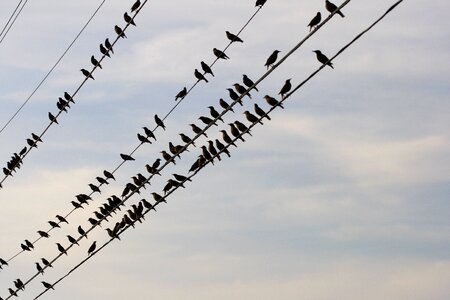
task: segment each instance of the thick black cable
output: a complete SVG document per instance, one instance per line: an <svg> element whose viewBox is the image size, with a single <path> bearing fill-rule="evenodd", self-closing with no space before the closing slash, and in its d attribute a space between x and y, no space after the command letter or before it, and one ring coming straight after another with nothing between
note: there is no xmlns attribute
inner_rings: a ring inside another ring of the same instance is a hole
<svg viewBox="0 0 450 300"><path fill-rule="evenodd" d="M26 4L27 4L28 0L25 0L24 4L22 6L18 12L15 16L13 20L10 24L8 28L4 33L2 38L0 40L0 44L1 44L14 24L18 17L21 13ZM19 4L20 6L20 3Z"/></svg>

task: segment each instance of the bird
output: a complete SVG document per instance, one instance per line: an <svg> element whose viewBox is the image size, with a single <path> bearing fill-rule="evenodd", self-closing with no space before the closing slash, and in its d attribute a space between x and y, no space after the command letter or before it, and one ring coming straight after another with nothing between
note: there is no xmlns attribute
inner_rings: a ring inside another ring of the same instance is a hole
<svg viewBox="0 0 450 300"><path fill-rule="evenodd" d="M104 184L106 185L110 183L105 179L103 177L97 176L96 179L99 183L103 185Z"/></svg>
<svg viewBox="0 0 450 300"><path fill-rule="evenodd" d="M137 10L141 5L141 4L140 0L138 0L132 5L131 10L131 12L133 12Z"/></svg>
<svg viewBox="0 0 450 300"><path fill-rule="evenodd" d="M144 129L144 133L148 136L147 137L155 139L156 142L156 138L155 136L151 130L144 126L145 127L141 127Z"/></svg>
<svg viewBox="0 0 450 300"><path fill-rule="evenodd" d="M214 78L214 75L210 67L203 61L200 62L203 72L204 70L205 74L211 74Z"/></svg>
<svg viewBox="0 0 450 300"><path fill-rule="evenodd" d="M8 264L4 259L0 258L0 266L6 265L7 267L8 265Z"/></svg>
<svg viewBox="0 0 450 300"><path fill-rule="evenodd" d="M202 152L203 157L208 161L212 161L211 162L214 166L214 162L213 159L211 155L208 151L206 147L207 146L201 146Z"/></svg>
<svg viewBox="0 0 450 300"><path fill-rule="evenodd" d="M194 124L189 124L191 127L194 133L199 134L200 134L200 133L206 137L208 137L206 133L201 131L204 131L196 125Z"/></svg>
<svg viewBox="0 0 450 300"><path fill-rule="evenodd" d="M15 296L18 297L17 293L12 289L10 287L8 290L11 295L11 296Z"/></svg>
<svg viewBox="0 0 450 300"><path fill-rule="evenodd" d="M270 55L266 61L265 65L263 65L267 67L268 70L274 63L275 63L278 57L278 53L282 52L278 50L274 50L274 52Z"/></svg>
<svg viewBox="0 0 450 300"><path fill-rule="evenodd" d="M246 96L247 96L251 99L252 98L249 92L248 93L246 88L238 83L236 83L234 84L233 85L236 91L242 95L247 92Z"/></svg>
<svg viewBox="0 0 450 300"><path fill-rule="evenodd" d="M67 237L70 243L75 244L79 246L79 245L76 239L69 235L65 236Z"/></svg>
<svg viewBox="0 0 450 300"><path fill-rule="evenodd" d="M216 48L213 48L213 54L219 59L229 59L229 57L222 51Z"/></svg>
<svg viewBox="0 0 450 300"><path fill-rule="evenodd" d="M319 50L312 51L316 53L317 60L323 64L325 64L329 66L333 69L334 69L333 65L325 55Z"/></svg>
<svg viewBox="0 0 450 300"><path fill-rule="evenodd" d="M228 144L230 144L236 147L238 146L233 142L231 138L227 133L225 130L220 130L221 134L222 132L222 137L224 141Z"/></svg>
<svg viewBox="0 0 450 300"><path fill-rule="evenodd" d="M123 160L128 161L132 161L136 160L131 156L126 154L121 153L120 156Z"/></svg>
<svg viewBox="0 0 450 300"><path fill-rule="evenodd" d="M25 243L28 248L33 249L34 249L34 245L28 240L25 240Z"/></svg>
<svg viewBox="0 0 450 300"><path fill-rule="evenodd" d="M263 125L262 121L257 117L248 111L246 111L248 110L244 111L244 113L246 117L246 118L249 122L254 123L258 122Z"/></svg>
<svg viewBox="0 0 450 300"><path fill-rule="evenodd" d="M88 249L88 255L90 255L95 251L96 247L96 241L94 241Z"/></svg>
<svg viewBox="0 0 450 300"><path fill-rule="evenodd" d="M312 31L313 27L318 25L321 21L321 13L319 12L317 12L316 16L311 20L307 26L308 27L310 27L310 32Z"/></svg>
<svg viewBox="0 0 450 300"><path fill-rule="evenodd" d="M187 89L185 86L175 97L175 101L177 101L179 99L183 99L187 94Z"/></svg>
<svg viewBox="0 0 450 300"><path fill-rule="evenodd" d="M182 133L180 133L181 140L187 144L190 143L195 147L196 146L192 139L186 135Z"/></svg>
<svg viewBox="0 0 450 300"><path fill-rule="evenodd" d="M136 26L136 25L132 17L129 16L127 12L125 12L123 17L124 17L125 22L134 26Z"/></svg>
<svg viewBox="0 0 450 300"><path fill-rule="evenodd" d="M172 174L176 180L177 180L181 182L188 181L192 181L191 179L185 176L177 174Z"/></svg>
<svg viewBox="0 0 450 300"><path fill-rule="evenodd" d="M43 269L38 262L34 263L36 264L36 268L39 273L44 274Z"/></svg>
<svg viewBox="0 0 450 300"><path fill-rule="evenodd" d="M84 208L80 203L73 201L71 201L71 203L74 207L76 209L81 208L85 209Z"/></svg>
<svg viewBox="0 0 450 300"><path fill-rule="evenodd" d="M96 67L100 67L98 68L102 69L102 67L99 62L94 56L93 54L91 57L91 63Z"/></svg>
<svg viewBox="0 0 450 300"><path fill-rule="evenodd" d="M155 192L153 192L151 193L153 197L156 202L166 202L166 200L160 195Z"/></svg>
<svg viewBox="0 0 450 300"><path fill-rule="evenodd" d="M112 44L110 42L108 38L106 38L104 43L107 50L112 51L110 52L114 54L113 47L112 49Z"/></svg>
<svg viewBox="0 0 450 300"><path fill-rule="evenodd" d="M66 254L64 255L68 255L65 249L60 243L56 243L57 247L60 252Z"/></svg>
<svg viewBox="0 0 450 300"><path fill-rule="evenodd" d="M234 114L234 110L232 108L224 99L220 98L219 102L220 106L224 109L227 109L233 112Z"/></svg>
<svg viewBox="0 0 450 300"><path fill-rule="evenodd" d="M204 159L203 155L200 155L196 161L192 164L189 170L189 172L193 172L197 170L203 166L205 162L205 157Z"/></svg>
<svg viewBox="0 0 450 300"><path fill-rule="evenodd" d="M195 69L194 74L195 76L199 81L204 80L205 82L209 82L208 81L204 76L203 74L198 71L198 69Z"/></svg>
<svg viewBox="0 0 450 300"><path fill-rule="evenodd" d="M260 108L256 102L254 105L254 109L255 113L261 117L265 116L268 120L272 120L271 119L261 107Z"/></svg>
<svg viewBox="0 0 450 300"><path fill-rule="evenodd" d="M217 148L218 149L220 153L221 152L225 153L228 157L231 157L230 153L225 145L221 143L218 139L215 140Z"/></svg>
<svg viewBox="0 0 450 300"><path fill-rule="evenodd" d="M224 123L223 119L220 116L219 112L212 106L208 106L209 110L210 110L210 114L212 117L221 121Z"/></svg>
<svg viewBox="0 0 450 300"><path fill-rule="evenodd" d="M48 117L50 121L55 123L58 124L59 124L55 116L50 112L48 112Z"/></svg>
<svg viewBox="0 0 450 300"><path fill-rule="evenodd" d="M49 223L51 227L56 228L60 228L59 224L53 221L48 221L48 223Z"/></svg>
<svg viewBox="0 0 450 300"><path fill-rule="evenodd" d="M21 244L21 247L23 251L31 251L31 250L27 245L23 244Z"/></svg>
<svg viewBox="0 0 450 300"><path fill-rule="evenodd" d="M329 1L327 0L325 2L325 6L328 12L329 11L331 13L335 12L337 10L337 6ZM335 13L339 14L341 17L345 17L343 13L340 10Z"/></svg>
<svg viewBox="0 0 450 300"><path fill-rule="evenodd" d="M166 129L164 124L162 120L155 114L154 118L157 125L161 127L164 131Z"/></svg>
<svg viewBox="0 0 450 300"><path fill-rule="evenodd" d="M127 38L123 30L117 25L115 25L114 29L118 36L123 38Z"/></svg>
<svg viewBox="0 0 450 300"><path fill-rule="evenodd" d="M238 129L236 128L235 124L231 123L227 124L230 126L230 131L232 135L236 138L238 138L244 142L245 142L245 138L244 140L240 133Z"/></svg>
<svg viewBox="0 0 450 300"><path fill-rule="evenodd" d="M214 146L214 144L210 139L208 142L208 148L209 154L210 152L212 156L217 156L218 160L221 161L221 158Z"/></svg>
<svg viewBox="0 0 450 300"><path fill-rule="evenodd" d="M46 289L51 289L55 290L54 289L53 285L44 281L41 281L41 282Z"/></svg>
<svg viewBox="0 0 450 300"><path fill-rule="evenodd" d="M229 31L224 32L226 33L226 37L232 42L239 42L243 43L243 40L236 35L233 35L235 34L229 32Z"/></svg>
<svg viewBox="0 0 450 300"><path fill-rule="evenodd" d="M60 97L57 99L59 99L57 103L56 104L57 108L61 111L63 111L67 113L67 108L71 108L70 107L67 101L66 101Z"/></svg>
<svg viewBox="0 0 450 300"><path fill-rule="evenodd" d="M36 141L39 142L43 142L41 138L37 135L35 133L31 133L32 138Z"/></svg>
<svg viewBox="0 0 450 300"><path fill-rule="evenodd" d="M212 125L219 126L215 123L212 122L214 122L215 121L209 118L204 116L200 116L198 119L202 121L204 124L209 125L212 123L213 123L214 124Z"/></svg>
<svg viewBox="0 0 450 300"><path fill-rule="evenodd" d="M91 73L85 69L81 68L83 69L80 69L80 70L83 74L85 77L90 78L94 80L95 80Z"/></svg>
<svg viewBox="0 0 450 300"><path fill-rule="evenodd" d="M281 89L279 93L281 96L283 100L286 94L287 93L291 90L292 86L291 81L290 83L291 79L292 78L285 80L285 83Z"/></svg>
<svg viewBox="0 0 450 300"><path fill-rule="evenodd" d="M67 220L63 217L60 215L56 215L56 219L57 218L59 222L69 224Z"/></svg>
<svg viewBox="0 0 450 300"><path fill-rule="evenodd" d="M45 258L41 258L41 260L44 265L44 266L49 267L53 267L50 262L46 259Z"/></svg>
<svg viewBox="0 0 450 300"><path fill-rule="evenodd" d="M77 229L78 233L82 236L86 236L87 239L87 235L83 228L82 228L80 224Z"/></svg>
<svg viewBox="0 0 450 300"><path fill-rule="evenodd" d="M161 161L160 157L159 159L158 157L152 165L152 168L155 169L157 169L160 165Z"/></svg>
<svg viewBox="0 0 450 300"><path fill-rule="evenodd" d="M64 99L70 102L75 103L71 95L66 92L64 92Z"/></svg>
<svg viewBox="0 0 450 300"><path fill-rule="evenodd" d="M147 143L151 144L151 142L148 138L144 136L139 133L137 133L138 140L142 143Z"/></svg>
<svg viewBox="0 0 450 300"><path fill-rule="evenodd" d="M230 98L235 101L236 101L242 106L243 106L242 99L240 99L240 96L230 88L227 88L227 89L229 93Z"/></svg>
<svg viewBox="0 0 450 300"><path fill-rule="evenodd" d="M32 148L35 147L33 148L37 148L37 141L32 141L34 140L27 138L29 139L26 139L27 144Z"/></svg>
<svg viewBox="0 0 450 300"><path fill-rule="evenodd" d="M245 85L249 88L254 85L254 82L245 74L243 74L243 81L244 85ZM251 89L256 89L254 90L258 91L257 87L255 86Z"/></svg>
<svg viewBox="0 0 450 300"><path fill-rule="evenodd" d="M101 193L101 191L98 186L95 185L90 183L90 184L87 185L91 188L92 192L96 192Z"/></svg>
<svg viewBox="0 0 450 300"><path fill-rule="evenodd" d="M14 281L15 287L20 290L25 290L25 287L23 283L20 279L16 279L16 281Z"/></svg>
<svg viewBox="0 0 450 300"><path fill-rule="evenodd" d="M49 238L50 236L47 232L41 231L40 230L36 232L43 238Z"/></svg>
<svg viewBox="0 0 450 300"><path fill-rule="evenodd" d="M171 158L172 160L172 156L168 153L165 151L164 151L159 152L163 155L162 156L167 162L171 160L171 162L175 165L176 165L174 158L172 161Z"/></svg>
<svg viewBox="0 0 450 300"><path fill-rule="evenodd" d="M277 105L284 109L284 108L281 102L280 102L274 98L268 95L266 95L263 97L269 105L273 106L277 106Z"/></svg>
<svg viewBox="0 0 450 300"><path fill-rule="evenodd" d="M249 135L253 135L250 132L249 128L239 121L235 121L234 123L239 131L248 133Z"/></svg>
<svg viewBox="0 0 450 300"><path fill-rule="evenodd" d="M108 57L110 57L110 54L109 54L107 49L102 45L104 44L100 44L99 48L101 53L104 55Z"/></svg>
<svg viewBox="0 0 450 300"><path fill-rule="evenodd" d="M20 156L23 156L27 151L27 147L25 146L19 153Z"/></svg>
<svg viewBox="0 0 450 300"><path fill-rule="evenodd" d="M261 7L265 4L267 0L257 0L255 4L255 7Z"/></svg>
<svg viewBox="0 0 450 300"><path fill-rule="evenodd" d="M110 172L106 170L104 170L103 173L106 178L116 180L113 174Z"/></svg>

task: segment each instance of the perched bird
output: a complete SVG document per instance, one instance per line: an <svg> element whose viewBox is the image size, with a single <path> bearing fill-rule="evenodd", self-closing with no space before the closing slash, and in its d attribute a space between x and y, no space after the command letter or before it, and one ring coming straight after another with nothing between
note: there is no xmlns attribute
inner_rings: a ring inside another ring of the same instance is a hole
<svg viewBox="0 0 450 300"><path fill-rule="evenodd" d="M214 162L212 156L207 149L206 146L201 146L202 152L203 157L208 161L212 161L211 162L214 166Z"/></svg>
<svg viewBox="0 0 450 300"><path fill-rule="evenodd" d="M36 232L43 238L49 238L50 236L47 232L41 231L40 230Z"/></svg>
<svg viewBox="0 0 450 300"><path fill-rule="evenodd" d="M68 255L65 249L60 243L56 243L57 247L57 248L60 252L66 254L64 255Z"/></svg>
<svg viewBox="0 0 450 300"><path fill-rule="evenodd" d="M39 142L43 142L41 138L37 135L35 133L31 133L32 138L36 141Z"/></svg>
<svg viewBox="0 0 450 300"><path fill-rule="evenodd" d="M224 109L228 109L234 113L234 110L232 108L224 99L220 98L219 102L220 106Z"/></svg>
<svg viewBox="0 0 450 300"><path fill-rule="evenodd" d="M200 155L198 159L192 164L189 170L189 172L193 172L197 170L203 166L205 162L205 158L202 156L204 155Z"/></svg>
<svg viewBox="0 0 450 300"><path fill-rule="evenodd" d="M192 181L191 179L185 176L177 174L172 174L176 180L177 180L181 182L188 181Z"/></svg>
<svg viewBox="0 0 450 300"><path fill-rule="evenodd" d="M258 122L263 125L262 121L257 117L248 111L246 110L244 113L246 118L249 122L254 123Z"/></svg>
<svg viewBox="0 0 450 300"><path fill-rule="evenodd" d="M246 88L238 83L236 83L234 84L233 85L236 91L242 95L247 92L246 96L247 96L251 99L252 98L249 92L248 93Z"/></svg>
<svg viewBox="0 0 450 300"><path fill-rule="evenodd" d="M327 0L325 2L325 6L328 12L329 11L331 13L335 12L337 10L337 6L329 1ZM345 17L343 13L340 10L335 13L339 14L341 17Z"/></svg>
<svg viewBox="0 0 450 300"><path fill-rule="evenodd" d="M31 249L34 249L34 245L28 240L26 240L24 241L27 247Z"/></svg>
<svg viewBox="0 0 450 300"><path fill-rule="evenodd" d="M56 219L57 218L59 222L69 224L67 220L63 217L60 215L56 215Z"/></svg>
<svg viewBox="0 0 450 300"><path fill-rule="evenodd" d="M278 50L275 50L268 58L266 61L265 65L263 65L267 67L268 70L274 63L275 63L278 57L278 53L282 52Z"/></svg>
<svg viewBox="0 0 450 300"><path fill-rule="evenodd" d="M272 120L271 119L261 107L260 108L256 102L254 105L254 109L255 113L261 117L265 116L268 120Z"/></svg>
<svg viewBox="0 0 450 300"><path fill-rule="evenodd" d="M118 36L123 38L127 38L123 30L117 25L115 25L114 29Z"/></svg>
<svg viewBox="0 0 450 300"><path fill-rule="evenodd" d="M113 174L110 172L106 170L104 170L103 173L106 178L116 180Z"/></svg>
<svg viewBox="0 0 450 300"><path fill-rule="evenodd" d="M35 147L33 148L37 148L37 141L32 141L34 140L27 138L29 139L26 139L27 144L32 148Z"/></svg>
<svg viewBox="0 0 450 300"><path fill-rule="evenodd" d="M141 202L143 203L144 207L150 210L152 210L152 209L156 211L156 210L152 204L145 199L142 199Z"/></svg>
<svg viewBox="0 0 450 300"><path fill-rule="evenodd" d="M131 12L133 12L137 10L141 5L141 4L140 0L138 0L132 5L131 10Z"/></svg>
<svg viewBox="0 0 450 300"><path fill-rule="evenodd" d="M74 207L76 209L80 208L84 208L80 203L73 201L71 201L71 203Z"/></svg>
<svg viewBox="0 0 450 300"><path fill-rule="evenodd" d="M91 188L91 189L94 193L95 192L101 193L101 191L98 186L95 185L90 183L90 184L87 185Z"/></svg>
<svg viewBox="0 0 450 300"><path fill-rule="evenodd" d="M325 64L329 66L333 69L334 69L333 65L325 55L319 50L312 51L316 53L317 60L323 64Z"/></svg>
<svg viewBox="0 0 450 300"><path fill-rule="evenodd" d="M144 129L144 133L148 136L146 137L153 138L156 142L156 138L152 131L146 127L141 127Z"/></svg>
<svg viewBox="0 0 450 300"><path fill-rule="evenodd" d="M283 100L285 96L291 89L292 87L291 81L290 83L291 79L292 78L285 80L285 83L281 89L279 93L281 96Z"/></svg>
<svg viewBox="0 0 450 300"><path fill-rule="evenodd" d="M43 269L38 262L34 263L36 264L36 267L37 271L43 275L44 274Z"/></svg>
<svg viewBox="0 0 450 300"><path fill-rule="evenodd" d="M109 184L107 180L99 176L97 176L96 179L100 184L104 184L105 185Z"/></svg>
<svg viewBox="0 0 450 300"><path fill-rule="evenodd" d="M257 6L261 7L265 4L267 0L257 0L255 4L255 7L259 7Z"/></svg>
<svg viewBox="0 0 450 300"><path fill-rule="evenodd" d="M208 107L210 111L210 115L215 119L217 119L223 122L224 122L222 118L220 116L219 112L217 112L213 106L208 106Z"/></svg>
<svg viewBox="0 0 450 300"><path fill-rule="evenodd" d="M249 88L254 85L254 82L245 74L243 74L243 81L244 85L245 85ZM253 88L253 90L254 88L257 92L258 90L255 85Z"/></svg>
<svg viewBox="0 0 450 300"><path fill-rule="evenodd" d="M277 106L277 105L284 109L284 108L281 102L280 102L274 98L268 95L265 95L264 98L269 105L273 106Z"/></svg>
<svg viewBox="0 0 450 300"><path fill-rule="evenodd" d="M86 236L87 239L87 237L86 232L84 230L81 226L80 224L77 229L78 233L82 236Z"/></svg>
<svg viewBox="0 0 450 300"><path fill-rule="evenodd" d="M177 101L179 99L183 99L187 94L187 89L185 86L175 97L175 101ZM203 65L202 66L203 68Z"/></svg>
<svg viewBox="0 0 450 300"><path fill-rule="evenodd" d="M12 289L10 287L8 290L11 295L11 296L15 296L18 297L17 293Z"/></svg>
<svg viewBox="0 0 450 300"><path fill-rule="evenodd" d="M218 49L217 48L213 48L213 52L216 57L220 59L229 59L229 58L225 53Z"/></svg>
<svg viewBox="0 0 450 300"><path fill-rule="evenodd" d="M166 200L160 195L155 192L153 192L151 193L153 197L156 202L166 202Z"/></svg>
<svg viewBox="0 0 450 300"><path fill-rule="evenodd" d="M147 143L151 144L151 142L148 138L144 136L139 133L137 133L138 140L142 143Z"/></svg>
<svg viewBox="0 0 450 300"><path fill-rule="evenodd" d="M79 245L76 239L69 235L65 236L67 237L70 243L75 244L79 246Z"/></svg>
<svg viewBox="0 0 450 300"><path fill-rule="evenodd" d="M243 43L243 40L237 36L233 34L228 31L225 32L228 39L232 42L239 42Z"/></svg>
<svg viewBox="0 0 450 300"><path fill-rule="evenodd" d="M172 161L171 158L172 160L172 156L168 153L166 151L162 151L159 153L161 153L163 158L167 161L170 161L171 159L171 162L175 165L176 165L174 158Z"/></svg>
<svg viewBox="0 0 450 300"><path fill-rule="evenodd" d="M55 123L58 124L59 124L55 116L50 112L48 112L48 117L50 121Z"/></svg>
<svg viewBox="0 0 450 300"><path fill-rule="evenodd" d="M312 31L313 27L318 25L321 21L321 13L319 12L317 12L316 16L313 18L307 26L310 27L310 31Z"/></svg>
<svg viewBox="0 0 450 300"><path fill-rule="evenodd" d="M233 89L229 88L227 88L227 89L229 93L230 98L235 101L236 101L242 106L243 106L242 99L239 98L241 97L237 94L236 93Z"/></svg>
<svg viewBox="0 0 450 300"><path fill-rule="evenodd" d="M70 106L69 106L67 101L66 101L60 97L57 99L59 99L57 103L56 104L57 108L61 111L63 111L67 113L67 108L70 108Z"/></svg>
<svg viewBox="0 0 450 300"><path fill-rule="evenodd" d="M51 289L55 290L54 289L53 285L44 281L41 281L41 282L46 289Z"/></svg>
<svg viewBox="0 0 450 300"><path fill-rule="evenodd" d="M230 129L231 134L236 138L238 138L244 142L245 142L245 141L242 136L241 136L239 131L233 123L229 123Z"/></svg>
<svg viewBox="0 0 450 300"><path fill-rule="evenodd" d="M214 78L214 75L210 67L203 61L201 61L201 65L202 69L205 73L206 74L211 74Z"/></svg>
<svg viewBox="0 0 450 300"><path fill-rule="evenodd" d="M126 154L121 153L120 156L123 160L128 161L132 161L136 160L131 156Z"/></svg>
<svg viewBox="0 0 450 300"><path fill-rule="evenodd" d="M157 169L160 165L161 161L162 160L158 158L158 160L157 158L153 164L152 163L152 168Z"/></svg>
<svg viewBox="0 0 450 300"><path fill-rule="evenodd" d="M249 133L247 134L252 135L248 129L248 127L244 125L244 124L239 121L235 121L234 123L239 131Z"/></svg>
<svg viewBox="0 0 450 300"><path fill-rule="evenodd" d="M56 228L60 228L59 224L53 221L48 221L48 223L49 223L51 227Z"/></svg>
<svg viewBox="0 0 450 300"><path fill-rule="evenodd" d="M71 95L66 92L64 92L64 99L70 102L75 103Z"/></svg>
<svg viewBox="0 0 450 300"><path fill-rule="evenodd" d="M44 266L48 267L52 267L53 269L53 267L49 261L44 258L41 258L41 260L44 265Z"/></svg>
<svg viewBox="0 0 450 300"><path fill-rule="evenodd" d="M201 120L204 124L209 125L212 123L213 125L218 126L218 125L212 122L215 122L211 119L207 117L203 116L202 116L197 119Z"/></svg>
<svg viewBox="0 0 450 300"><path fill-rule="evenodd" d="M99 48L101 53L104 55L108 57L110 57L110 53L109 55L108 51L103 44L100 44Z"/></svg>
<svg viewBox="0 0 450 300"><path fill-rule="evenodd" d="M102 67L99 62L94 56L93 54L91 57L91 63L95 66L100 68L101 70L102 68Z"/></svg>
<svg viewBox="0 0 450 300"><path fill-rule="evenodd" d="M193 142L191 138L186 135L182 133L180 133L181 140L187 144L190 143L195 147L196 146L194 142Z"/></svg>
<svg viewBox="0 0 450 300"><path fill-rule="evenodd" d="M27 147L25 146L19 153L20 156L23 156L27 151Z"/></svg>
<svg viewBox="0 0 450 300"><path fill-rule="evenodd" d="M220 130L221 134L222 132L222 137L223 139L227 144L231 144L235 146L236 147L238 146L233 142L231 138L227 133L225 130Z"/></svg>
<svg viewBox="0 0 450 300"><path fill-rule="evenodd" d="M31 251L31 250L27 245L23 244L21 244L21 247L23 251Z"/></svg>
<svg viewBox="0 0 450 300"><path fill-rule="evenodd" d="M231 157L230 153L224 144L223 144L217 139L215 140L217 148L218 149L220 153L221 152L225 153L228 157Z"/></svg>
<svg viewBox="0 0 450 300"><path fill-rule="evenodd" d="M194 74L195 76L199 81L204 80L205 82L209 82L208 81L204 76L203 74L198 71L198 69L195 69Z"/></svg>
<svg viewBox="0 0 450 300"><path fill-rule="evenodd" d="M203 130L201 129L197 126L194 124L189 124L191 127L194 133L199 134L200 134L200 133L206 137L208 137L206 133L201 131Z"/></svg>
<svg viewBox="0 0 450 300"><path fill-rule="evenodd" d="M6 265L7 267L8 265L8 264L4 259L0 258L0 266Z"/></svg>
<svg viewBox="0 0 450 300"><path fill-rule="evenodd" d="M125 12L123 17L124 17L125 22L130 24L136 26L136 25L132 17L129 16L127 12Z"/></svg>
<svg viewBox="0 0 450 300"><path fill-rule="evenodd" d="M221 161L221 158L214 146L214 145L213 141L209 140L208 143L208 148L209 154L210 152L212 156L217 156L218 160Z"/></svg>
<svg viewBox="0 0 450 300"><path fill-rule="evenodd" d="M161 127L164 131L166 129L164 124L162 120L155 114L154 118L157 125Z"/></svg>
<svg viewBox="0 0 450 300"><path fill-rule="evenodd" d="M96 241L94 241L90 247L88 249L88 255L90 255L95 251L96 247Z"/></svg>
<svg viewBox="0 0 450 300"><path fill-rule="evenodd" d="M113 47L112 49L112 44L110 42L108 38L106 38L104 43L107 50L112 51L110 52L114 54Z"/></svg>
<svg viewBox="0 0 450 300"><path fill-rule="evenodd" d="M14 282L16 288L20 290L25 290L25 287L23 283L20 279L16 279Z"/></svg>
<svg viewBox="0 0 450 300"><path fill-rule="evenodd" d="M94 80L95 80L91 73L85 69L80 69L80 70L83 74L85 77L90 78Z"/></svg>

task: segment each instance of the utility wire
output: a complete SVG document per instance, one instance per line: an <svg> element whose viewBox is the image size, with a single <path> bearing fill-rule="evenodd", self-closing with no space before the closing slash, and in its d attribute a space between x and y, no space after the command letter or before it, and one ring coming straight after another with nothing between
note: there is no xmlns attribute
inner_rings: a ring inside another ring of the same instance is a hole
<svg viewBox="0 0 450 300"><path fill-rule="evenodd" d="M15 16L13 20L10 24L8 28L4 33L2 38L0 40L0 44L1 44L14 24L16 20L21 13L26 4L27 4L28 0L25 0L24 4L22 6L19 10L17 14ZM21 0L19 3L19 6L22 1L23 0ZM17 9L17 6L16 9L15 8L14 13ZM9 20L7 24L8 24L10 20ZM2 32L3 34L3 29Z"/></svg>
<svg viewBox="0 0 450 300"><path fill-rule="evenodd" d="M356 36L352 41L347 44L332 57L331 61L342 53L362 36L369 31L388 14L404 0L399 0L393 5L379 18L366 29ZM74 271L82 265L88 260L95 255L114 240L114 238L111 238L95 251L70 270L67 274L61 277L51 285L53 287L67 277ZM287 99L305 83L315 76L319 72L324 68L326 64L324 64L317 70L313 73L304 81L300 84L290 93L286 95L286 97L279 101L281 103ZM168 194L162 197L164 200L183 184L185 183L199 172L202 168L197 170L183 181L174 189L168 192ZM257 125L258 120L250 125L246 131L240 132L239 136L234 138L232 141L234 143L242 136L250 131L250 129ZM261 120L277 107L278 106L274 106L262 116L257 119ZM224 151L220 151L216 155L212 155L211 159L206 161L205 165L211 162L217 156ZM117 237L132 226L130 223L118 233ZM35 300L39 298L49 290L47 287L46 289L33 299ZM152 208L150 208L143 213L141 217L146 215ZM160 203L165 201L158 201L152 206L155 207ZM232 144L231 142L225 146L225 149L229 148ZM134 225L137 220L136 220L131 223Z"/></svg>
<svg viewBox="0 0 450 300"><path fill-rule="evenodd" d="M13 12L9 18L7 22L0 33L0 37L1 37L8 26L10 22L14 16L16 12L23 0L20 0Z"/></svg>
<svg viewBox="0 0 450 300"><path fill-rule="evenodd" d="M10 118L3 126L0 130L0 135L9 125L16 117L25 106L39 89L49 76L54 70L58 65L67 53L78 39L85 29L90 23L95 16L106 1L107 0L103 0L88 20L66 49L47 73L32 92L22 104Z"/></svg>

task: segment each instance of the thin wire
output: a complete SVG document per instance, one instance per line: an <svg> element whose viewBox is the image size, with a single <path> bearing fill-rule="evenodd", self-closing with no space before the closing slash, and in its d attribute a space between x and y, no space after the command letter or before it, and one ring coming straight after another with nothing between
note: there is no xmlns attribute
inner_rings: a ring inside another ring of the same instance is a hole
<svg viewBox="0 0 450 300"><path fill-rule="evenodd" d="M23 0L20 0L13 12L9 18L7 22L0 33L0 37L2 36L4 32L11 20L14 16L16 12Z"/></svg>
<svg viewBox="0 0 450 300"><path fill-rule="evenodd" d="M3 36L0 41L0 45L1 44L14 24L16 20L21 13L26 4L27 4L28 0L25 0L24 4L22 6L19 11L14 18L7 30L3 35Z"/></svg>
<svg viewBox="0 0 450 300"><path fill-rule="evenodd" d="M24 107L38 90L57 66L78 39L85 29L90 23L95 16L106 1L107 0L103 0L92 15L79 32L56 62L47 73L32 92L24 102L4 125L0 130L0 135L9 125L15 118Z"/></svg>
<svg viewBox="0 0 450 300"><path fill-rule="evenodd" d="M350 42L347 44L333 56L333 59L340 55L342 53L351 45L362 36L366 33L380 21L397 6L404 0L399 0L393 5L379 18L375 22L362 32ZM51 285L53 287L67 277L74 271L82 265L88 260L95 255L115 239L111 238L95 251L70 270L67 274L61 277ZM185 183L199 172L206 165L213 161L215 157L219 155L223 150L218 152L216 155L212 155L211 159L206 161L204 166L196 170L193 174L188 177L172 190L162 197L164 200ZM232 143L227 144L224 149L227 149L242 136L250 131L250 129L259 124L257 120L249 126L248 129L242 132L236 137L232 141ZM299 84L302 85L313 77L324 68L326 64L324 64L310 76L309 76L307 80ZM135 224L137 220L135 220L120 231L117 235L118 236ZM272 111L278 107L278 106L274 106L258 119L260 121ZM284 99L280 100L280 104L281 103L288 99L292 95L294 91L286 95ZM35 300L39 298L49 290L47 287L46 289L33 299ZM153 209L149 208L141 215L144 216ZM153 206L153 208L157 206L160 203L165 201L157 201ZM299 89L298 85L295 91Z"/></svg>

